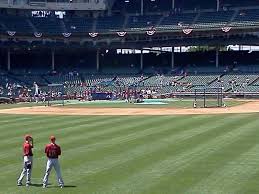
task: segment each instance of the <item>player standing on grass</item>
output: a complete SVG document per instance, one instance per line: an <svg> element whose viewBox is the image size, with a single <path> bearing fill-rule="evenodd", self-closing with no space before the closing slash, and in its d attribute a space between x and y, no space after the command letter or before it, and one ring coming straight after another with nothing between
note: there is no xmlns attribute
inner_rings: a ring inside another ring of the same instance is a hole
<svg viewBox="0 0 259 194"><path fill-rule="evenodd" d="M31 183L31 179L32 165L33 159L32 161L33 155L32 151L33 145L33 139L31 135L26 135L25 137L25 141L23 145L23 168L19 178L18 179L17 184L18 186L22 186L22 181L25 175L26 175L26 186L29 186Z"/></svg>
<svg viewBox="0 0 259 194"><path fill-rule="evenodd" d="M62 178L61 175L60 167L58 159L59 155L61 155L61 150L60 146L59 146L55 143L56 139L54 136L51 136L50 139L51 143L47 145L46 144L45 151L46 155L48 159L47 162L46 170L45 175L43 179L43 188L46 188L48 184L48 179L52 168L53 166L56 172L57 178L60 188L62 188L64 187L64 183Z"/></svg>

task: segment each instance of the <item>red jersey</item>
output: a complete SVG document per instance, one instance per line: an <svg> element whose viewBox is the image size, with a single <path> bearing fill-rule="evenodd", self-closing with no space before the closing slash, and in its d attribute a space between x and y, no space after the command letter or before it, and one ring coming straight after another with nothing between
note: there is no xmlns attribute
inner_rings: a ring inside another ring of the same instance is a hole
<svg viewBox="0 0 259 194"><path fill-rule="evenodd" d="M58 158L59 155L61 155L61 150L60 146L59 146L56 144L51 143L51 144L46 145L45 150L46 156L49 158Z"/></svg>
<svg viewBox="0 0 259 194"><path fill-rule="evenodd" d="M23 145L23 150L24 156L33 156L32 150L33 146L28 142L26 141Z"/></svg>

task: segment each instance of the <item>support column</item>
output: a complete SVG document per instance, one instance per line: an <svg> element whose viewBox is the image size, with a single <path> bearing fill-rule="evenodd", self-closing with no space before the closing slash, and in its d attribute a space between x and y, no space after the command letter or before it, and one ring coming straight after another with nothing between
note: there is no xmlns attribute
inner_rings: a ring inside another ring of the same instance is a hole
<svg viewBox="0 0 259 194"><path fill-rule="evenodd" d="M55 71L55 53L54 48L51 52L52 62L52 71Z"/></svg>
<svg viewBox="0 0 259 194"><path fill-rule="evenodd" d="M216 8L218 12L220 8L220 0L216 0L217 2L217 7Z"/></svg>
<svg viewBox="0 0 259 194"><path fill-rule="evenodd" d="M10 48L8 48L7 55L7 70L10 71L11 69L11 57Z"/></svg>
<svg viewBox="0 0 259 194"><path fill-rule="evenodd" d="M97 49L96 56L96 69L98 73L100 69L100 58L99 60L100 55L100 51L101 50Z"/></svg>
<svg viewBox="0 0 259 194"><path fill-rule="evenodd" d="M143 15L144 9L144 2L143 1L145 0L141 0L141 15Z"/></svg>
<svg viewBox="0 0 259 194"><path fill-rule="evenodd" d="M219 47L216 47L216 60L215 58L216 68L220 67L219 66Z"/></svg>
<svg viewBox="0 0 259 194"><path fill-rule="evenodd" d="M174 54L174 47L172 47L171 60L171 68L174 69L174 64L175 66L174 62L175 64L174 56L175 52Z"/></svg>
<svg viewBox="0 0 259 194"><path fill-rule="evenodd" d="M172 10L176 9L175 8L175 0L172 0Z"/></svg>
<svg viewBox="0 0 259 194"><path fill-rule="evenodd" d="M140 62L140 68L142 72L143 69L143 50L141 49Z"/></svg>

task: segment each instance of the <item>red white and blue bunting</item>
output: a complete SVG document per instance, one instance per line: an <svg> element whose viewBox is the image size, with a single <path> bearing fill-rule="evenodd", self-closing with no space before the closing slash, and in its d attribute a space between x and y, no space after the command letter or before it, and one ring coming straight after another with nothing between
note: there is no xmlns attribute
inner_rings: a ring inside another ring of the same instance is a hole
<svg viewBox="0 0 259 194"><path fill-rule="evenodd" d="M128 33L126 32L117 32L117 35L121 37L123 37Z"/></svg>
<svg viewBox="0 0 259 194"><path fill-rule="evenodd" d="M187 29L184 29L182 30L184 34L188 35L189 34L194 30L190 28Z"/></svg>
<svg viewBox="0 0 259 194"><path fill-rule="evenodd" d="M149 36L151 36L155 34L156 33L156 29L155 28L151 28L145 32ZM187 35L191 34L193 31L193 29L191 28L184 28L186 29L182 29L182 32ZM128 34L127 33L126 31L119 31L115 33L120 37L123 37ZM226 33L230 31L233 28L231 27L225 26L221 28L222 31ZM96 32L91 32L89 33L88 33L90 37L94 38L98 36L100 34ZM43 34L42 33L34 32L34 36L37 38L41 38ZM9 36L14 36L16 33L16 31L6 31ZM72 33L68 33L68 32L66 33L62 33L63 37L68 38L72 35Z"/></svg>
<svg viewBox="0 0 259 194"><path fill-rule="evenodd" d="M16 33L16 31L7 31L7 34L10 36L14 36Z"/></svg>
<svg viewBox="0 0 259 194"><path fill-rule="evenodd" d="M37 39L38 38L42 37L42 33L35 32L34 35Z"/></svg>
<svg viewBox="0 0 259 194"><path fill-rule="evenodd" d="M232 28L233 27L222 27L222 31L226 33L230 31Z"/></svg>
<svg viewBox="0 0 259 194"><path fill-rule="evenodd" d="M62 35L66 38L70 37L71 35L71 33L62 33Z"/></svg>
<svg viewBox="0 0 259 194"><path fill-rule="evenodd" d="M98 36L98 33L89 33L89 37L90 35L93 39L94 38Z"/></svg>

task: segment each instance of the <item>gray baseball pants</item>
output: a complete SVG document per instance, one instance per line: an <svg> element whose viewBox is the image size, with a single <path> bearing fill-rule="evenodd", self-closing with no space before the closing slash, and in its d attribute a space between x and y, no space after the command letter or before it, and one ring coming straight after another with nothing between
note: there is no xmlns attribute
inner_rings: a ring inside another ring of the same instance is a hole
<svg viewBox="0 0 259 194"><path fill-rule="evenodd" d="M53 166L56 172L57 180L60 186L63 186L64 184L61 174L60 166L59 163L58 159L48 158L46 169L46 170L43 180L43 185L47 186L48 184L48 180L50 173L52 169Z"/></svg>

